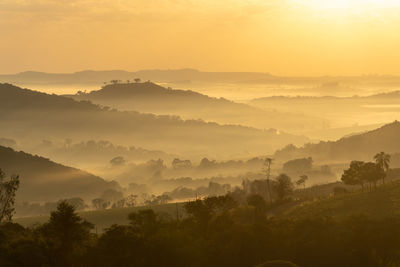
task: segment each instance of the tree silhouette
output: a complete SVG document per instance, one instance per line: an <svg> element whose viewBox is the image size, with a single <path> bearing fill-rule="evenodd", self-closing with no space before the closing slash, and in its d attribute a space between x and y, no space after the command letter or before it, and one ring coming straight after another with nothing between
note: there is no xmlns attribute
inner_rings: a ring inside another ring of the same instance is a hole
<svg viewBox="0 0 400 267"><path fill-rule="evenodd" d="M288 195L292 194L293 190L293 184L290 177L288 175L284 174L280 174L276 179L275 188L276 193L278 197L278 200L281 201L285 199Z"/></svg>
<svg viewBox="0 0 400 267"><path fill-rule="evenodd" d="M51 262L52 262L54 266L72 266L74 261L85 252L85 248L90 238L90 230L94 227L90 222L85 221L75 212L75 208L65 201L61 201L57 206L57 210L51 213L49 222L43 225L40 229L45 240L45 242L50 251Z"/></svg>
<svg viewBox="0 0 400 267"><path fill-rule="evenodd" d="M256 215L260 217L264 215L266 215L265 214L267 210L267 205L263 197L257 194L254 194L247 197L247 204L254 207L255 209Z"/></svg>
<svg viewBox="0 0 400 267"><path fill-rule="evenodd" d="M341 178L344 183L350 185L361 185L362 189L364 189L364 184L368 182L371 190L371 185L374 184L376 188L376 182L384 177L385 173L383 169L377 164L372 162L352 161L350 165L349 169L345 170Z"/></svg>
<svg viewBox="0 0 400 267"><path fill-rule="evenodd" d="M270 158L266 158L264 164L264 172L266 173L267 181L267 185L269 201L272 202L272 198L270 182L270 173L272 161L274 159Z"/></svg>
<svg viewBox="0 0 400 267"><path fill-rule="evenodd" d="M385 172L385 176L386 176L389 169L390 159L391 161L391 157L390 155L385 153L386 152L381 152L377 154L374 157L376 164ZM383 177L383 183L385 183L384 177Z"/></svg>
<svg viewBox="0 0 400 267"><path fill-rule="evenodd" d="M378 165L376 163L370 162L368 162L364 164L362 168L362 179L370 183L370 189L371 191L371 186L373 183L376 189L376 185L377 181L384 178L385 174L384 170Z"/></svg>
<svg viewBox="0 0 400 267"><path fill-rule="evenodd" d="M299 186L303 185L303 186L305 190L306 184L307 179L308 181L308 176L306 175L301 175L299 180L296 181L296 185Z"/></svg>
<svg viewBox="0 0 400 267"><path fill-rule="evenodd" d="M141 81L141 79L140 78L136 78L133 80L137 83L140 83Z"/></svg>
<svg viewBox="0 0 400 267"><path fill-rule="evenodd" d="M105 200L101 198L96 198L92 200L92 204L94 208L99 210L102 209L107 209L107 207L112 203L109 201Z"/></svg>
<svg viewBox="0 0 400 267"><path fill-rule="evenodd" d="M359 161L353 161L350 163L350 167L346 170L344 172L341 178L341 179L345 184L350 185L361 185L363 191L364 189L364 182L362 175L362 167L364 163L365 162Z"/></svg>
<svg viewBox="0 0 400 267"><path fill-rule="evenodd" d="M14 206L16 191L18 190L19 186L19 177L20 176L16 175L11 176L9 180L6 180L5 174L0 168L0 223L4 221L10 221L15 211Z"/></svg>

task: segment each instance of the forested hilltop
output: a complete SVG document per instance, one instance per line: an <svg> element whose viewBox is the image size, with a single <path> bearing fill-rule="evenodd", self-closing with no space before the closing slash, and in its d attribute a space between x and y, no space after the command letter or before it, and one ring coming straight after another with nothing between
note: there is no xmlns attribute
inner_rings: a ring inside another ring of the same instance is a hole
<svg viewBox="0 0 400 267"><path fill-rule="evenodd" d="M125 81L113 80L106 84L99 90L95 90L88 93L80 92L78 94L69 96L77 100L89 100L94 103L112 107L121 110L138 110L142 112L146 112L158 114L178 115L190 119L203 119L207 121L213 121L224 124L237 124L264 129L274 128L280 130L299 133L308 130L325 128L329 122L316 116L300 114L297 112L280 112L279 109L272 108L263 110L246 104L233 102L224 98L215 98L196 92L189 90L177 90L170 87L166 88L151 82L143 82L139 79L136 81Z"/></svg>

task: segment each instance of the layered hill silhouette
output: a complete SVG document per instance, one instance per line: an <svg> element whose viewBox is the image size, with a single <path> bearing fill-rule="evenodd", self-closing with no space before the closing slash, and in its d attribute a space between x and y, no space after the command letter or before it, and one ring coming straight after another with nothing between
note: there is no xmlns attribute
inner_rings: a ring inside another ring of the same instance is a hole
<svg viewBox="0 0 400 267"><path fill-rule="evenodd" d="M33 202L38 201L56 201L63 198L77 197L81 197L85 199L90 199L98 196L107 189L118 189L119 185L115 182L110 182L81 170L65 166L51 161L51 160L38 156L16 151L10 148L0 146L0 168L8 175L18 174L20 177L20 187L17 193L17 200Z"/></svg>
<svg viewBox="0 0 400 267"><path fill-rule="evenodd" d="M28 71L15 74L4 75L0 75L0 81L7 82L14 82L52 84L74 84L78 83L87 84L97 83L97 84L114 79L125 80L132 80L138 77L144 80L153 80L163 82L170 82L197 81L220 82L235 82L251 80L271 79L275 79L277 78L267 73L247 72L205 72L192 69L178 69L176 70L143 70L132 72L121 70L94 71L88 70L71 73L49 73L33 71Z"/></svg>
<svg viewBox="0 0 400 267"><path fill-rule="evenodd" d="M400 144L399 140L400 132L400 122L396 121L385 125L377 129L363 133L342 138L336 141L322 142L315 144L307 144L301 147L290 145L280 150L275 153L275 158L284 160L307 157L312 157L315 161L324 162L347 162L353 160L366 160L371 161L374 155L382 151L391 154L395 154L400 152Z"/></svg>
<svg viewBox="0 0 400 267"><path fill-rule="evenodd" d="M308 138L287 134L273 129L263 130L235 125L222 125L215 123L208 123L201 120L183 120L176 116L159 116L131 111L122 112L105 107L100 107L87 101L76 101L70 98L56 95L51 95L17 87L9 84L0 84L0 97L2 101L0 108L0 126L4 136L18 140L64 139L69 137L73 140L108 140L113 143L129 146L133 145L177 154L209 156L219 156L227 158L233 155L247 155L271 152L289 143L301 144L307 142Z"/></svg>
<svg viewBox="0 0 400 267"><path fill-rule="evenodd" d="M304 96L291 97L289 96L276 96L260 98L252 100L248 104L256 107L262 109L278 108L282 111L300 110L305 114L318 114L330 122L331 129L324 129L316 131L310 130L306 135L312 138L318 137L321 139L335 140L345 135L355 132L359 132L363 130L370 130L394 120L398 119L398 115L400 111L400 91L391 91L391 92L362 96L341 97L327 96L318 97Z"/></svg>
<svg viewBox="0 0 400 267"><path fill-rule="evenodd" d="M151 82L146 82L142 83L130 83L110 84L105 86L101 89L87 93L81 93L71 96L77 100L89 100L94 103L112 107L122 110L134 110L151 113L176 115L191 119L195 119L199 118L225 124L239 124L252 127L261 128L273 128L282 130L299 132L312 129L318 129L323 128L327 121L309 115L297 114L286 112L279 112L273 109L262 110L245 104L233 102L223 98L213 98L203 94L188 90L174 90L170 88L166 88Z"/></svg>
<svg viewBox="0 0 400 267"><path fill-rule="evenodd" d="M350 97L324 96L295 96L297 97L289 96L274 96L258 98L252 100L249 102L253 105L258 106L270 105L274 103L293 105L303 105L303 108L309 107L311 109L310 104L315 105L324 105L333 103L338 104L338 103L342 104L353 105L380 104L381 101L385 101L382 103L390 103L397 104L400 97L400 91L391 91L389 92L381 93L363 96L359 96L355 95Z"/></svg>

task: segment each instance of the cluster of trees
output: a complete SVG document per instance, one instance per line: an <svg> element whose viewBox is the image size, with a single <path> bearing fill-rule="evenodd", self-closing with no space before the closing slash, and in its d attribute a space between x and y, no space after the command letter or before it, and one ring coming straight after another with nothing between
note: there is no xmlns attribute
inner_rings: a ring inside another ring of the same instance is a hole
<svg viewBox="0 0 400 267"><path fill-rule="evenodd" d="M272 203L273 201L280 203L287 199L293 194L295 186L291 179L292 178L285 174L279 174L275 179L271 180L267 179L250 181L246 179L242 182L243 190L237 189L232 193L236 194L253 195L258 195Z"/></svg>
<svg viewBox="0 0 400 267"><path fill-rule="evenodd" d="M120 80L112 80L108 83L112 84L116 84L121 83L124 81ZM140 83L141 81L141 79L139 78L135 78L132 80L136 83ZM130 80L126 80L126 83L130 83L131 82ZM104 82L105 86L107 83L108 82Z"/></svg>
<svg viewBox="0 0 400 267"><path fill-rule="evenodd" d="M73 206L75 210L79 211L88 210L100 210L129 207L133 207L138 204L139 196L133 194L129 194L125 196L123 193L114 189L108 189L103 192L99 197L93 199L88 203L83 199L79 197L65 198L58 201L50 201L42 203L38 202L27 202L17 203L15 206L16 211L19 216L35 216L39 215L48 214L56 209L57 205L62 202L65 202ZM151 197L147 197L146 200L151 199Z"/></svg>
<svg viewBox="0 0 400 267"><path fill-rule="evenodd" d="M229 184L221 184L214 182L210 181L208 185L209 186L201 186L194 189L193 189L186 187L181 186L176 188L170 192L166 192L163 194L168 196L172 199L185 199L199 197L215 196L224 195L230 191L231 191L231 185Z"/></svg>
<svg viewBox="0 0 400 267"><path fill-rule="evenodd" d="M123 193L115 190L108 190L103 193L101 197L92 200L92 208L99 210L120 208L133 207L138 205L147 206L166 204L173 199L167 194L157 195L145 193L137 194L129 194L125 196Z"/></svg>
<svg viewBox="0 0 400 267"><path fill-rule="evenodd" d="M185 216L156 213L152 209L140 210L128 215L129 225L113 225L100 234L94 233L92 224L85 221L76 214L73 207L66 202L59 203L57 210L52 213L47 223L29 229L13 223L4 223L0 225L0 266L191 266L230 266L234 267L275 266L350 266L396 266L400 264L398 253L400 249L400 217L384 220L372 220L362 216L356 216L340 221L330 218L311 217L306 219L289 219L267 218L266 213L268 209L265 200L257 195L248 196L243 202L239 202L228 195L185 203Z"/></svg>
<svg viewBox="0 0 400 267"><path fill-rule="evenodd" d="M161 159L155 160L150 160L144 163L136 164L125 164L126 168L127 172L119 176L124 179L131 181L142 181L146 180L154 185L154 183L164 183L168 178L183 177L185 178L192 177L198 180L208 176L225 176L236 175L239 173L243 176L251 172L257 171L263 166L264 160L259 158L253 158L246 161L236 160L218 162L207 158L202 159L199 164L195 164L186 159L174 158L171 162L171 167L168 167L165 161ZM125 163L125 159L120 157L115 157L110 162L112 166L121 166ZM183 184L177 184L174 188L180 186L187 186L184 182ZM173 188L169 189L166 190L172 190Z"/></svg>
<svg viewBox="0 0 400 267"><path fill-rule="evenodd" d="M304 158L298 158L290 160L284 163L282 168L282 172L288 174L292 176L297 176L308 175L306 176L315 181L322 182L326 182L331 181L337 179L335 174L329 165L323 165L317 166L313 165L313 157L306 157Z"/></svg>
<svg viewBox="0 0 400 267"><path fill-rule="evenodd" d="M313 165L313 159L310 157L306 158L301 158L288 161L284 163L283 167L283 171L288 173L299 172L303 173L310 172L312 169Z"/></svg>
<svg viewBox="0 0 400 267"><path fill-rule="evenodd" d="M211 170L232 169L240 169L251 170L260 169L264 163L264 159L256 157L250 159L246 161L240 160L231 160L218 162L215 160L211 160L207 158L203 158L198 165L193 164L190 160L188 160L176 158L172 161L171 165L174 170L184 170L193 169L197 171Z"/></svg>
<svg viewBox="0 0 400 267"><path fill-rule="evenodd" d="M149 150L133 146L125 146L113 144L112 142L105 140L90 140L83 142L75 142L70 138L66 138L63 142L57 141L42 140L39 144L32 144L34 152L56 160L64 162L70 162L81 167L82 162L93 164L104 164L107 160L113 166L119 166L129 162L142 161L146 161L160 158L166 160L172 160L173 156L161 151ZM5 143L0 138L0 144Z"/></svg>
<svg viewBox="0 0 400 267"><path fill-rule="evenodd" d="M376 187L378 181L382 180L383 183L389 169L390 160L390 156L382 151L374 156L375 162L352 161L349 168L345 170L341 178L344 183L350 185L360 185L364 191L364 185L368 184L371 191L373 185Z"/></svg>

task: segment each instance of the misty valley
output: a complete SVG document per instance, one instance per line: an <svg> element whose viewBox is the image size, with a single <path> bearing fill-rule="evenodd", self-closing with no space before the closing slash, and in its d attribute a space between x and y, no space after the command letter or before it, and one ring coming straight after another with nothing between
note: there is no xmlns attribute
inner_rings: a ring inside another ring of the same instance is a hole
<svg viewBox="0 0 400 267"><path fill-rule="evenodd" d="M374 77L286 78L254 73L205 73L192 70L175 71L111 72L86 72L71 74L26 73L0 76L0 174L0 265L11 266L396 266L400 263L400 179L400 124L397 120L400 96L400 78ZM48 84L55 88L91 88L67 92L48 93ZM349 95L355 85L365 90L362 95ZM341 89L344 94L329 94L332 88ZM36 84L34 89L25 88L19 84Z"/></svg>

